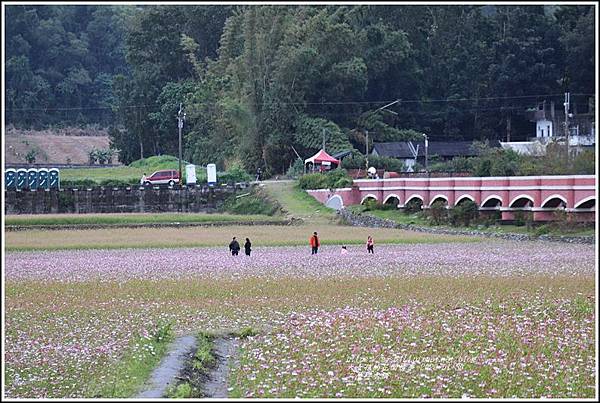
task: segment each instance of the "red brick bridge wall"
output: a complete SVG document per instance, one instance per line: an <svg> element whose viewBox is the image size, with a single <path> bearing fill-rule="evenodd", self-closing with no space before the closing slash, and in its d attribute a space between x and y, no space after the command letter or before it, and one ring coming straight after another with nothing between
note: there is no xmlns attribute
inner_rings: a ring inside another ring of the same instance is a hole
<svg viewBox="0 0 600 403"><path fill-rule="evenodd" d="M466 199L475 201L481 211L500 211L504 221L514 219L516 211L531 211L536 221L553 220L553 212L558 209L563 209L569 213L576 213L577 220L590 221L595 220L596 184L596 175L573 175L571 176L542 176L420 178L363 179L355 180L351 188L310 190L306 191L321 202L335 208L364 203L368 199L373 199L380 203L393 203L402 208L413 199L419 199L424 208L428 208L437 200L442 200L450 209Z"/></svg>

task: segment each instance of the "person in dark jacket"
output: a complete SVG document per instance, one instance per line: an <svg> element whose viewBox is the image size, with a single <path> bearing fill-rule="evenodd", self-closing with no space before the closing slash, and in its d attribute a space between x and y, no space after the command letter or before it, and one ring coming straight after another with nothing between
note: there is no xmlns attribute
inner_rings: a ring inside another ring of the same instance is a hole
<svg viewBox="0 0 600 403"><path fill-rule="evenodd" d="M246 238L246 241L244 245L245 250L245 254L248 256L250 256L251 252L251 243L249 239L250 238Z"/></svg>
<svg viewBox="0 0 600 403"><path fill-rule="evenodd" d="M232 256L237 256L239 252L240 248L240 246L237 240L236 241L236 237L233 237L233 238L229 245L229 248L232 254Z"/></svg>

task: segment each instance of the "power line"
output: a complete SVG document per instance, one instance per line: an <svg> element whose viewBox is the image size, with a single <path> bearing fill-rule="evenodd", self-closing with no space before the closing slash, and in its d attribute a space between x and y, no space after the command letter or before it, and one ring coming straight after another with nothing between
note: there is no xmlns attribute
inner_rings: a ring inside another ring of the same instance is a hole
<svg viewBox="0 0 600 403"><path fill-rule="evenodd" d="M419 103L454 102L479 101L515 99L540 98L547 97L563 97L564 93L559 94L542 94L514 96L488 97L473 98L439 99L427 99L423 100L419 99L400 100L399 104L408 103ZM280 102L260 103L255 105L259 106L274 105L344 105L387 104L395 100L386 100L384 101L348 101L326 102ZM12 108L6 110L8 111L63 111L86 110L113 110L112 107L61 107L56 108ZM129 109L154 107L158 105L157 103L149 105L129 105L118 109ZM219 104L215 102L206 103L199 102L194 105L209 106L215 106ZM593 96L596 94L586 93L575 93L571 96Z"/></svg>
<svg viewBox="0 0 600 403"><path fill-rule="evenodd" d="M465 109L463 108L457 108L455 109L461 112L486 112L514 110L519 110L523 111L525 107L521 106L504 106L502 107L492 107L470 108ZM452 112L447 110L435 111L420 111L402 110L399 114L403 116L410 115L445 115ZM328 116L356 116L356 113L348 112L332 112L324 111L320 114ZM586 106L587 104L582 103L578 103L577 105ZM571 103L572 106L576 104Z"/></svg>
<svg viewBox="0 0 600 403"><path fill-rule="evenodd" d="M8 108L5 110L10 112L17 111L41 111L45 112L50 111L66 111L89 110L113 110L113 107L59 107L55 108ZM131 105L118 108L120 109L130 109L151 107L155 107L159 104L155 104L151 105Z"/></svg>

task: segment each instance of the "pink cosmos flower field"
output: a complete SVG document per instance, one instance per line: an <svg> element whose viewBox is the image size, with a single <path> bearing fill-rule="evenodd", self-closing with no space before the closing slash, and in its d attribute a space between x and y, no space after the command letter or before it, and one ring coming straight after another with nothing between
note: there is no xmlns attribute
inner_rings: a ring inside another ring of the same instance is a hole
<svg viewBox="0 0 600 403"><path fill-rule="evenodd" d="M5 254L5 397L18 398L94 397L98 385L114 383L111 374L125 355L142 360L155 353L144 340L149 339L160 323L172 323L177 334L188 334L202 330L218 332L253 327L259 334L242 341L238 362L229 379L230 397L590 397L595 395L595 258L593 246L557 243L492 241L474 244L375 245L375 255L368 255L362 246L348 246L349 254L341 255L339 246L325 246L313 257L307 247L255 247L251 256L231 257L225 248L88 250L40 252L10 252Z"/></svg>
<svg viewBox="0 0 600 403"><path fill-rule="evenodd" d="M297 247L255 247L250 258L244 255L231 256L225 248L91 250L38 252L12 252L8 254L5 274L7 281L24 281L28 280L66 282L98 281L105 282L122 282L136 279L145 280L176 280L194 278L205 279L209 278L278 277L317 278L336 276L352 277L423 276L439 276L456 277L469 276L592 275L594 271L594 251L589 245L575 245L534 242L519 243L513 242L497 242L489 244L439 244L389 245L377 246L375 255L368 255L362 246L348 246L349 253L344 255L340 253L341 248L336 246L324 246L317 255L311 255L309 248Z"/></svg>

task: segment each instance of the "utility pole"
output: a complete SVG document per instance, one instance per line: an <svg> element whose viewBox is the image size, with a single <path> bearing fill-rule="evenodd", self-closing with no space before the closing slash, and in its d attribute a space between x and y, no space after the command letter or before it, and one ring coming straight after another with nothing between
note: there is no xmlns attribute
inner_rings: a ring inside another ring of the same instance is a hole
<svg viewBox="0 0 600 403"><path fill-rule="evenodd" d="M568 166L569 160L569 140L570 136L569 125L568 121L569 117L570 96L570 92L566 92L565 95L564 101L565 119L564 126L565 124L565 138L566 146L565 144L566 152L566 162Z"/></svg>
<svg viewBox="0 0 600 403"><path fill-rule="evenodd" d="M182 103L180 103L180 107L178 113L178 118L177 116L178 121L179 137L179 180L180 186L182 183L182 131L186 114L183 112Z"/></svg>
<svg viewBox="0 0 600 403"><path fill-rule="evenodd" d="M365 154L366 168L368 174L369 163L368 162L368 152L369 138L369 134L368 130L365 130L366 136L366 152Z"/></svg>
<svg viewBox="0 0 600 403"><path fill-rule="evenodd" d="M423 134L425 141L425 169L426 173L430 173L428 171L428 138L426 134L424 132Z"/></svg>
<svg viewBox="0 0 600 403"><path fill-rule="evenodd" d="M323 128L322 131L322 150L325 151L325 128Z"/></svg>

